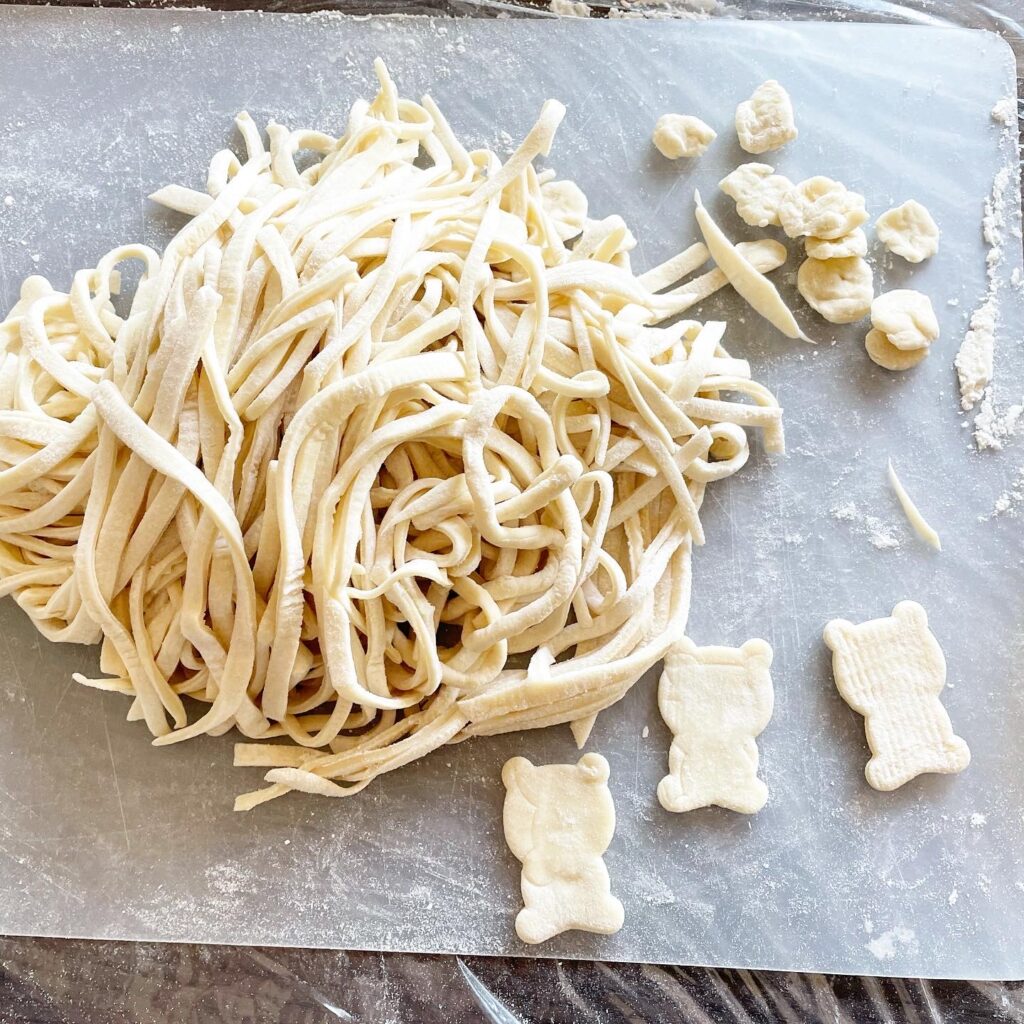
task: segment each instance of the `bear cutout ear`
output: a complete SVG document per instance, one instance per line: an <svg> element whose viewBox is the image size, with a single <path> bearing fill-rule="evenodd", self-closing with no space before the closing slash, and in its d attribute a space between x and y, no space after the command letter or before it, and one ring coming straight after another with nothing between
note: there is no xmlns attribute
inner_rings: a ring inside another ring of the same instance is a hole
<svg viewBox="0 0 1024 1024"><path fill-rule="evenodd" d="M771 647L764 639L754 638L743 643L740 649L745 660L759 664L765 668L771 667L773 657L773 652Z"/></svg>
<svg viewBox="0 0 1024 1024"><path fill-rule="evenodd" d="M913 601L907 600L899 602L893 609L892 616L898 620L927 629L927 613L921 605Z"/></svg>
<svg viewBox="0 0 1024 1024"><path fill-rule="evenodd" d="M664 659L666 667L670 664L680 665L689 665L699 660L697 654L698 650L697 645L689 638L684 636L674 642L667 652Z"/></svg>
<svg viewBox="0 0 1024 1024"><path fill-rule="evenodd" d="M674 648L673 653L679 656L690 658L695 658L697 653L697 646L694 641L687 636L683 636L678 640L674 642Z"/></svg>
<svg viewBox="0 0 1024 1024"><path fill-rule="evenodd" d="M582 770L587 781L593 784L600 784L605 782L609 779L610 770L607 760L599 754L591 752L586 754L577 762L577 766Z"/></svg>
<svg viewBox="0 0 1024 1024"><path fill-rule="evenodd" d="M527 759L520 756L512 758L505 763L502 769L502 779L503 783L507 789L512 788L518 781L520 776L533 769L533 764Z"/></svg>
<svg viewBox="0 0 1024 1024"><path fill-rule="evenodd" d="M847 620L843 619L836 619L827 623L823 632L823 638L825 643L831 650L836 651L845 644L847 638L853 628L853 624Z"/></svg>

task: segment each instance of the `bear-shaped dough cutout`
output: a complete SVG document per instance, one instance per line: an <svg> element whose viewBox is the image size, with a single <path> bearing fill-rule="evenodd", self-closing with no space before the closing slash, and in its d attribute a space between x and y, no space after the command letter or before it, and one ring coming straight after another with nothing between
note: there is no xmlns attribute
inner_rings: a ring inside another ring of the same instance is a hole
<svg viewBox="0 0 1024 1024"><path fill-rule="evenodd" d="M891 616L856 624L840 619L829 622L824 629L824 642L833 652L833 669L836 685L843 699L865 718L866 737L873 756L865 767L866 780L876 790L891 791L923 773L958 773L968 766L971 754L965 741L954 733L951 721L938 696L945 685L946 667L942 650L928 627L926 611L916 602L906 601L896 604Z"/></svg>
<svg viewBox="0 0 1024 1024"><path fill-rule="evenodd" d="M658 785L658 800L666 810L678 812L714 805L750 815L762 809L768 797L767 787L757 775L759 757L756 738L769 723L773 708L773 690L769 671L772 661L772 648L762 639L749 640L739 648L698 647L685 637L670 649L659 684L658 702L661 715L674 735L669 754L669 772Z"/></svg>
<svg viewBox="0 0 1024 1024"><path fill-rule="evenodd" d="M610 878L602 857L615 831L615 810L608 786L609 764L603 756L588 752L575 764L534 765L525 757L514 757L505 763L501 776L507 791L503 811L504 832L509 848L522 864L521 888L524 906L517 916L515 927L519 938L534 945L571 928L606 935L620 930L624 919L623 905L610 893Z"/></svg>

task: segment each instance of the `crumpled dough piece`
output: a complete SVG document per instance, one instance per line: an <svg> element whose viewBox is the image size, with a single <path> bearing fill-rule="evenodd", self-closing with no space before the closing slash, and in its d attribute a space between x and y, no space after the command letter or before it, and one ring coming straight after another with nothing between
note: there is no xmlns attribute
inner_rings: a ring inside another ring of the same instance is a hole
<svg viewBox="0 0 1024 1024"><path fill-rule="evenodd" d="M608 788L609 764L600 754L587 753L574 764L535 765L521 756L506 761L501 774L506 791L503 815L505 837L511 851L523 863L521 885L524 907L516 917L516 932L522 941L535 945L571 928L606 935L620 930L624 920L623 904L610 893L610 878L602 857L615 831L615 808Z"/></svg>
<svg viewBox="0 0 1024 1024"><path fill-rule="evenodd" d="M882 331L874 328L867 333L865 340L865 348L872 361L882 368L892 371L898 372L907 370L919 364L929 354L929 346L916 349L902 350L893 345Z"/></svg>
<svg viewBox="0 0 1024 1024"><path fill-rule="evenodd" d="M872 757L864 770L868 783L878 791L891 791L923 773L957 774L969 765L970 752L965 740L955 735L948 715L938 697L945 684L946 668L942 650L928 627L926 612L917 602L903 601L896 605L891 616L856 624L840 619L829 622L824 629L824 642L833 652L833 669L836 685L844 700L865 718L865 730Z"/></svg>
<svg viewBox="0 0 1024 1024"><path fill-rule="evenodd" d="M798 291L813 309L829 322L837 324L851 323L863 318L870 311L873 295L873 275L870 267L861 257L851 257L823 260L808 258L800 266L797 278Z"/></svg>
<svg viewBox="0 0 1024 1024"><path fill-rule="evenodd" d="M777 149L798 137L792 103L786 90L775 80L768 80L757 87L750 99L742 102L736 108L735 123L739 144L747 152L755 155Z"/></svg>
<svg viewBox="0 0 1024 1024"><path fill-rule="evenodd" d="M758 227L779 226L778 207L783 195L793 187L793 183L785 176L776 174L770 165L754 162L749 162L739 166L719 182L720 189L735 201L737 214L749 225Z"/></svg>
<svg viewBox="0 0 1024 1024"><path fill-rule="evenodd" d="M927 209L915 200L910 200L883 213L876 222L876 234L880 241L892 252L915 264L933 256L938 250L940 233L937 225Z"/></svg>
<svg viewBox="0 0 1024 1024"><path fill-rule="evenodd" d="M669 773L658 783L658 800L667 811L680 812L715 805L748 815L758 812L767 801L768 789L757 775L759 759L756 738L769 723L773 708L773 691L769 670L773 656L771 647L762 639L749 640L738 649L726 647L698 647L686 638L670 648L659 684L658 707L673 736L669 757Z"/></svg>
<svg viewBox="0 0 1024 1024"><path fill-rule="evenodd" d="M556 232L563 241L574 238L580 234L587 219L588 205L587 197L576 183L567 179L547 181L540 186L541 197L546 211L553 220Z"/></svg>
<svg viewBox="0 0 1024 1024"><path fill-rule="evenodd" d="M925 348L939 337L939 326L930 299L921 292L907 289L898 289L876 296L871 305L871 320L873 327L883 332L894 347L904 350Z"/></svg>
<svg viewBox="0 0 1024 1024"><path fill-rule="evenodd" d="M849 235L868 219L863 196L849 190L841 183L824 176L814 176L799 183L783 196L779 205L779 217L781 225L788 237L810 236L825 240L834 240Z"/></svg>
<svg viewBox="0 0 1024 1024"><path fill-rule="evenodd" d="M668 159L693 158L702 155L717 136L716 132L702 120L694 115L669 114L661 115L656 123L652 138L653 143L660 153Z"/></svg>
<svg viewBox="0 0 1024 1024"><path fill-rule="evenodd" d="M834 240L820 238L808 235L805 240L805 250L808 257L823 260L844 258L853 256L864 257L867 252L867 237L862 228L856 228L850 233Z"/></svg>

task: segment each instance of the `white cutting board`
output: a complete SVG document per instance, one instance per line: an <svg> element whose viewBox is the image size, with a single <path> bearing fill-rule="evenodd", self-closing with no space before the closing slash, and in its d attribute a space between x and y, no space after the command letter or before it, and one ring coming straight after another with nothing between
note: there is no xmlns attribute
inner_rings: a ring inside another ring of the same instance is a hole
<svg viewBox="0 0 1024 1024"><path fill-rule="evenodd" d="M177 222L143 199L167 180L201 187L207 158L232 138L231 116L245 106L259 119L339 130L351 100L372 90L371 59L381 53L408 95L431 91L465 141L508 149L551 95L569 108L549 163L584 186L594 215L622 212L640 240L634 263L645 269L695 239L690 195L697 185L733 234L750 238L714 185L742 157L730 128L734 105L765 77L782 79L793 96L802 135L777 161L790 178L829 173L866 195L873 214L912 196L927 204L943 229L941 254L917 270L872 250L877 287L919 286L935 298L944 334L918 371L897 378L870 365L860 344L864 325L835 330L803 313L818 349L784 341L729 294L705 310L732 318L728 343L782 399L791 451L785 460L756 455L741 475L712 489L704 510L708 544L697 554L691 634L698 642L735 644L759 634L775 646L776 715L759 742L771 803L752 820L717 809L672 817L655 802L670 737L656 713L654 672L598 723L590 747L608 755L619 826L606 860L627 921L616 937L570 935L528 951L513 936L520 869L502 842L500 764L513 753L548 762L575 757L568 728L472 742L439 752L344 802L293 796L244 816L231 813L232 795L259 784L259 773L232 769L229 738L153 750L143 725L124 723L125 701L71 685L70 670L91 666L92 652L46 644L9 600L0 606L0 931L27 934L561 956L931 976L1024 977L1024 684L1021 522L1010 514L985 519L1023 461L1019 447L979 456L958 412L951 358L985 286L980 214L996 170L1008 157L988 111L1015 87L1011 51L994 36L906 26L370 20L314 16L2 8L0 16L0 193L0 298L11 304L22 276L43 271L61 285L112 245L134 239L162 245ZM948 709L975 756L964 776L923 778L890 795L867 789L862 721L837 698L819 631L828 617L877 617L903 597L923 602L949 659ZM694 166L663 162L648 143L655 117L669 110L698 113L721 132L710 152ZM997 360L1002 395L1021 396L1021 294L1004 285ZM940 556L914 540L884 482L889 455L945 541ZM870 513L899 546L877 549L863 518ZM1010 237L1002 277L1020 264L1019 240ZM832 514L852 502L853 522Z"/></svg>

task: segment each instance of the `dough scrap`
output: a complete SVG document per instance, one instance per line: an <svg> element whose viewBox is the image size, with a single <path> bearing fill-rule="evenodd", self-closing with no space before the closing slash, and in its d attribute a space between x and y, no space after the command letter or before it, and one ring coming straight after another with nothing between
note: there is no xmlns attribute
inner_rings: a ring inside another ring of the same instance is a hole
<svg viewBox="0 0 1024 1024"><path fill-rule="evenodd" d="M693 158L701 156L707 149L717 136L716 132L697 116L668 113L659 117L652 135L653 143L660 153L668 159Z"/></svg>
<svg viewBox="0 0 1024 1024"><path fill-rule="evenodd" d="M735 289L753 309L776 327L781 333L792 339L808 340L773 284L749 262L739 249L726 236L702 204L699 193L695 192L696 216L698 224L712 258Z"/></svg>
<svg viewBox="0 0 1024 1024"><path fill-rule="evenodd" d="M785 246L773 239L762 238L757 240L737 243L735 247L738 252L758 273L765 274L777 269L785 264L788 254ZM721 269L717 268L691 280L685 287L678 292L680 299L692 306L705 299L721 288L730 285L729 280Z"/></svg>
<svg viewBox="0 0 1024 1024"><path fill-rule="evenodd" d="M926 612L917 602L905 601L896 604L891 616L855 624L839 618L828 623L824 631L825 644L833 651L833 671L837 687L844 700L864 718L867 740L873 756L864 770L868 783L877 790L890 792L923 773L958 773L968 766L971 752L963 739L955 735L948 715L938 696L945 685L946 667L941 648L928 627Z"/></svg>
<svg viewBox="0 0 1024 1024"><path fill-rule="evenodd" d="M865 348L872 361L882 368L896 372L904 371L914 367L926 358L929 352L929 346L907 350L900 349L893 345L884 333L876 328L872 328L865 337Z"/></svg>
<svg viewBox="0 0 1024 1024"><path fill-rule="evenodd" d="M756 738L769 723L773 708L773 689L769 671L773 658L771 647L761 639L749 640L738 649L725 647L698 647L685 637L669 651L659 683L658 703L661 714L673 735L669 756L669 773L658 783L658 800L667 811L680 812L715 805L748 815L758 812L768 800L768 789L757 775L759 757Z"/></svg>
<svg viewBox="0 0 1024 1024"><path fill-rule="evenodd" d="M896 472L891 459L889 459L887 465L887 479L896 496L908 520L919 537L935 549L941 551L941 540L936 530L928 524L900 480Z"/></svg>
<svg viewBox="0 0 1024 1024"><path fill-rule="evenodd" d="M615 832L615 809L608 786L609 764L599 753L583 754L577 763L536 766L522 756L506 761L501 774L506 789L503 816L505 838L511 851L522 864L521 887L524 906L514 923L520 940L534 945L572 928L604 935L616 933L625 921L622 903L611 894L610 878L602 857Z"/></svg>
<svg viewBox="0 0 1024 1024"><path fill-rule="evenodd" d="M863 196L848 190L842 183L823 176L814 176L799 183L783 196L779 205L779 219L785 233L792 238L810 236L828 241L839 239L849 235L868 219Z"/></svg>
<svg viewBox="0 0 1024 1024"><path fill-rule="evenodd" d="M739 166L719 182L720 189L735 201L737 213L748 225L759 227L779 226L778 208L782 197L794 186L786 176L776 174L770 165L750 161Z"/></svg>
<svg viewBox="0 0 1024 1024"><path fill-rule="evenodd" d="M860 256L823 260L807 258L799 268L797 282L798 291L813 309L829 322L837 324L851 323L864 317L870 312L873 295L873 275L870 267Z"/></svg>
<svg viewBox="0 0 1024 1024"><path fill-rule="evenodd" d="M883 213L876 222L876 233L880 241L892 252L915 264L933 256L938 250L940 234L938 227L928 210L916 200L910 200Z"/></svg>
<svg viewBox="0 0 1024 1024"><path fill-rule="evenodd" d="M805 237L805 250L808 257L823 260L843 258L856 256L861 258L867 254L867 237L862 228L855 228L852 232L837 239L832 240L809 236Z"/></svg>
<svg viewBox="0 0 1024 1024"><path fill-rule="evenodd" d="M873 327L883 332L891 345L902 350L926 348L939 337L939 326L930 299L921 292L907 289L898 289L878 295L871 304L871 320Z"/></svg>
<svg viewBox="0 0 1024 1024"><path fill-rule="evenodd" d="M751 97L737 106L735 117L735 124L739 143L746 152L757 155L779 148L798 137L791 100L786 90L776 80L768 80L757 87Z"/></svg>

